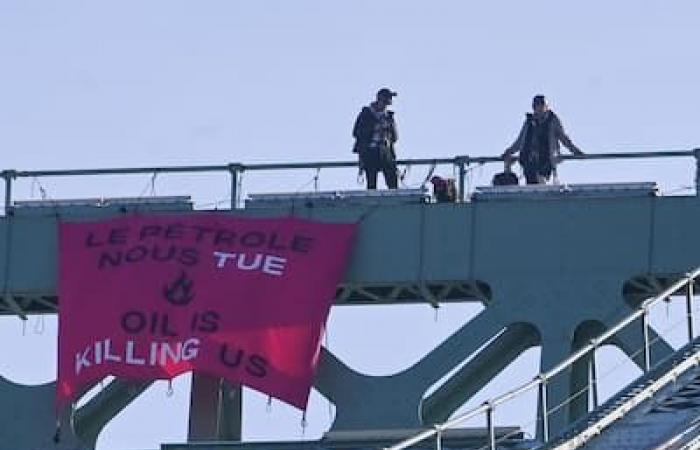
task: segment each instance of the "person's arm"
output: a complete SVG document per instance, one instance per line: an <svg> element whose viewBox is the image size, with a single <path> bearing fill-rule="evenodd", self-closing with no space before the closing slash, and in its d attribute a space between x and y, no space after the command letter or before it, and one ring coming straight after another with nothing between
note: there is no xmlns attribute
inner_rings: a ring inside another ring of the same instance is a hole
<svg viewBox="0 0 700 450"><path fill-rule="evenodd" d="M573 142L566 133L560 120L558 117L555 117L555 136L572 154L577 155L582 155L584 154Z"/></svg>
<svg viewBox="0 0 700 450"><path fill-rule="evenodd" d="M353 127L352 134L355 139L360 139L361 130L364 128L364 123L366 122L365 115L366 112L364 107L358 115L356 119Z"/></svg>
<svg viewBox="0 0 700 450"><path fill-rule="evenodd" d="M389 115L390 115L391 125L391 140L392 144L397 142L398 140L398 134L397 125L395 119L394 112L392 111L388 111Z"/></svg>
<svg viewBox="0 0 700 450"><path fill-rule="evenodd" d="M528 124L526 120L521 129L516 139L511 146L508 147L501 156L507 161L511 159L512 155L516 153L522 147L522 142L525 138L526 131Z"/></svg>
<svg viewBox="0 0 700 450"><path fill-rule="evenodd" d="M365 106L358 115L356 119L353 127L352 134L355 139L355 142L353 146L353 153L361 153L362 147L366 144L367 138L366 133L368 119L367 116L367 109Z"/></svg>
<svg viewBox="0 0 700 450"><path fill-rule="evenodd" d="M398 133L395 119L393 111L388 111L390 122L390 127L389 146L393 159L396 160L396 143L398 139Z"/></svg>

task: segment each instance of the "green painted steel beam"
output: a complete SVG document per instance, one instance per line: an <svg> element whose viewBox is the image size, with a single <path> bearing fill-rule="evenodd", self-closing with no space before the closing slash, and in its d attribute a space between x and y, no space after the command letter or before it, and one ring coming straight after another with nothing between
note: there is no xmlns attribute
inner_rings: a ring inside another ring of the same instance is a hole
<svg viewBox="0 0 700 450"><path fill-rule="evenodd" d="M612 270L632 277L649 273L677 273L695 264L700 245L695 236L700 219L700 201L695 197L649 197L645 198L568 198L545 200L496 201L456 204L395 205L381 207L298 208L295 213L299 216L329 221L362 221L353 259L342 287L364 290L385 286L384 291L394 286L418 286L424 283L434 284L437 293L440 286L463 284L489 290L487 278L553 277L565 272L568 277L596 273L603 277ZM122 214L116 208L67 208L51 210L45 215L31 214L0 218L0 236L11 236L0 240L0 286L20 304L38 298L37 312L49 312L46 306L55 301L57 280L57 224L62 218L90 220ZM217 212L242 216L272 216L289 214L286 210L237 210ZM412 299L408 289L402 294L386 295L386 302L414 301L421 297L420 288ZM450 294L453 300L459 297L456 291ZM369 295L362 303L372 303ZM526 264L528 258L537 264Z"/></svg>

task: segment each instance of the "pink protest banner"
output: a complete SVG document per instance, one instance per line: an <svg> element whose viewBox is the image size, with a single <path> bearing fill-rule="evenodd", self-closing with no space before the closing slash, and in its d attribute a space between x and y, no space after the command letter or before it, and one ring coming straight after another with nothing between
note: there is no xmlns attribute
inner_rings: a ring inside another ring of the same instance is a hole
<svg viewBox="0 0 700 450"><path fill-rule="evenodd" d="M77 397L82 390L108 375L131 379L168 379L192 370L246 385L305 410L316 368L324 326L336 288L346 268L356 224L331 224L291 218L277 219L250 219L207 213L188 215L151 215L129 216L98 222L64 223L60 225L59 314L59 360L56 404L61 407Z"/></svg>

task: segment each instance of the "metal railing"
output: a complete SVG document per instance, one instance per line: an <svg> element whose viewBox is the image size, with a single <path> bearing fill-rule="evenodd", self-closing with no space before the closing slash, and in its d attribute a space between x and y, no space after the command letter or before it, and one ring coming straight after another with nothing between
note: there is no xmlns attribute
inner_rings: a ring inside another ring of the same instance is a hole
<svg viewBox="0 0 700 450"><path fill-rule="evenodd" d="M643 370L646 374L652 369L651 365L650 350L652 344L650 338L649 309L656 304L669 298L681 289L685 288L686 323L688 342L692 341L695 336L693 307L694 287L695 280L700 274L700 266L674 283L658 295L643 302L635 312L615 325L567 358L549 371L539 374L531 381L495 398L486 401L480 405L444 423L435 425L431 428L384 450L403 450L431 438L436 437L436 449L441 450L443 434L445 431L476 417L485 416L487 431L487 443L485 447L491 450L496 450L496 442L494 418L494 412L496 407L514 399L524 393L534 389L538 389L538 398L541 405L541 418L541 433L543 442L547 443L550 439L547 403L547 385L552 378L569 368L584 357L589 357L595 362L595 352L619 332L637 321L641 320L644 344L643 351ZM596 379L594 375L594 384Z"/></svg>
<svg viewBox="0 0 700 450"><path fill-rule="evenodd" d="M222 172L230 174L231 209L238 208L237 202L240 176L245 172L308 169L349 168L358 167L358 161L317 161L315 162L285 163L264 163L254 164L232 163L221 165L184 166L125 168L82 169L66 170L34 170L30 171L14 170L3 170L0 175L4 181L5 193L5 213L11 209L13 198L13 183L15 179L26 178L80 176L149 174ZM465 155L446 158L401 159L396 164L407 167L416 166L453 165L457 172L459 197L461 201L465 201L465 182L468 168L472 166L503 162L502 156L489 156L473 157ZM682 150L647 152L622 152L590 154L579 156L569 155L561 156L561 160L602 160L694 157L696 174L695 179L696 192L700 192L700 147L689 150Z"/></svg>

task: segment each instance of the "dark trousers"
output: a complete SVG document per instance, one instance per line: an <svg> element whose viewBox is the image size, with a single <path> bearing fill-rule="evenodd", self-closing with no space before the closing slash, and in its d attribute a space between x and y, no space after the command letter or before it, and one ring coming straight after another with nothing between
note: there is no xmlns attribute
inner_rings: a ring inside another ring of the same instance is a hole
<svg viewBox="0 0 700 450"><path fill-rule="evenodd" d="M525 176L527 184L545 184L552 174L553 170L552 159L548 149L546 148L542 148L538 150L525 150L520 153L520 162L523 168L523 172Z"/></svg>
<svg viewBox="0 0 700 450"><path fill-rule="evenodd" d="M383 174L384 178L386 184L389 189L398 189L398 180L395 165L393 168L389 167L383 167L380 169ZM366 168L365 171L367 179L367 188L372 190L376 189L378 174L379 171L376 169L372 169Z"/></svg>
<svg viewBox="0 0 700 450"><path fill-rule="evenodd" d="M526 181L527 184L542 184L546 182L546 179L543 179L543 178L537 171L533 170L524 170L524 174Z"/></svg>
<svg viewBox="0 0 700 450"><path fill-rule="evenodd" d="M365 172L367 179L367 189L377 189L377 183L378 173L382 171L386 185L390 189L398 189L397 168L396 163L391 149L385 148L369 148L360 154L360 163Z"/></svg>

